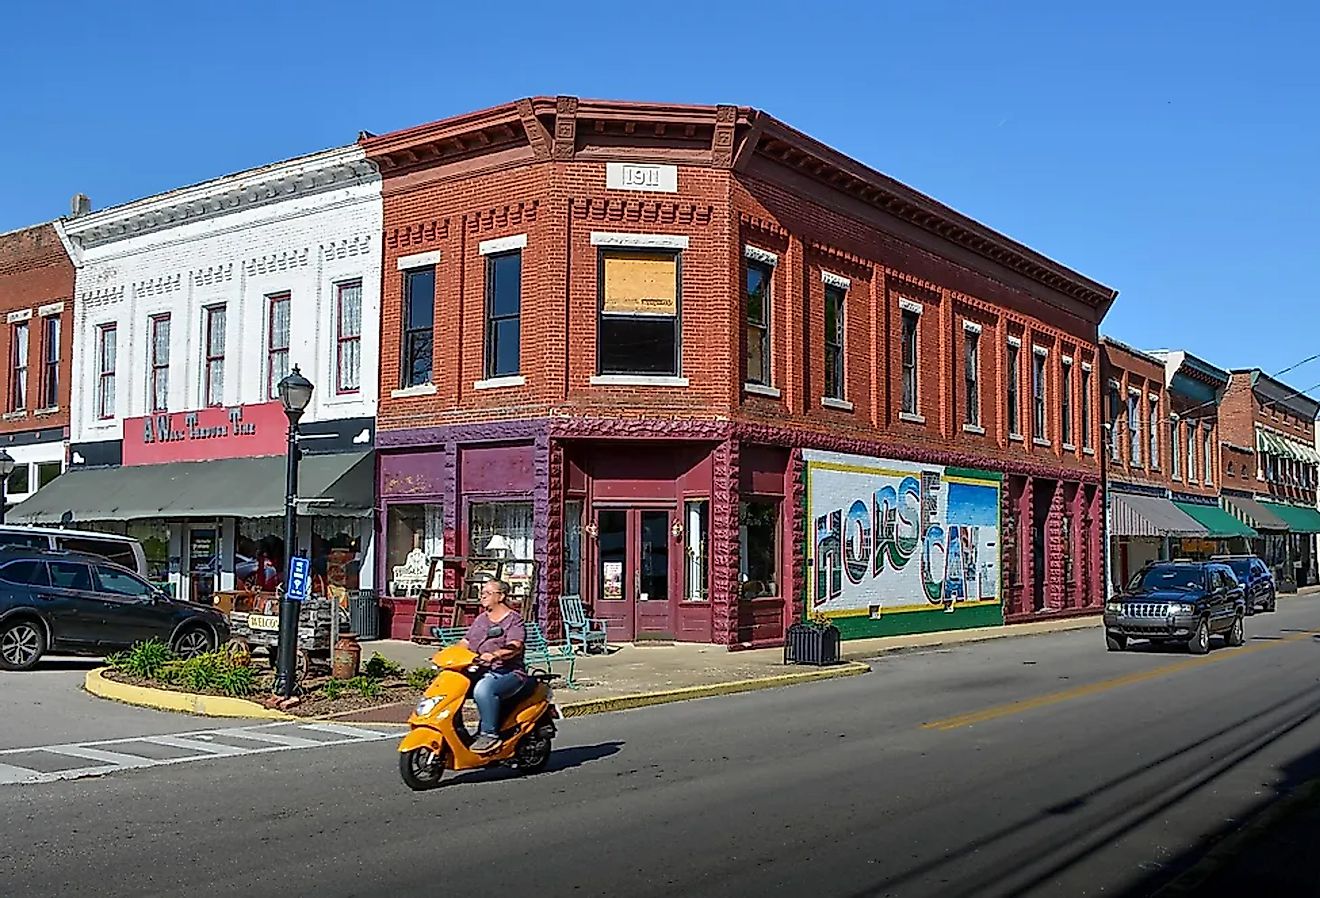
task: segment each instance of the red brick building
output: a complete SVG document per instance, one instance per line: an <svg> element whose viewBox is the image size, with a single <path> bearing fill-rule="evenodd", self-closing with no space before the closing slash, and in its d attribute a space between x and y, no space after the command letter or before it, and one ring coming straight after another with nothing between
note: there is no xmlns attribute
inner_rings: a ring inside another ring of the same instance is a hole
<svg viewBox="0 0 1320 898"><path fill-rule="evenodd" d="M1234 369L1220 409L1223 453L1233 472L1226 474L1223 495L1224 506L1259 533L1252 549L1274 568L1282 586L1289 588L1318 582L1316 536L1320 531L1320 514L1317 509L1317 485L1320 481L1320 454L1317 450L1316 420L1320 413L1320 403L1257 369Z"/></svg>
<svg viewBox="0 0 1320 898"><path fill-rule="evenodd" d="M15 468L6 482L5 507L16 504L64 471L70 410L74 268L52 224L43 224L0 235L0 315L4 316L0 339L0 359L4 359L0 387L0 446L15 459Z"/></svg>
<svg viewBox="0 0 1320 898"><path fill-rule="evenodd" d="M619 639L668 638L732 645L773 644L805 609L833 617L847 637L975 625L1095 610L1103 593L1098 326L1116 293L752 108L590 101L561 97L529 99L361 141L384 178L384 258L379 444L383 583L403 582L409 554L533 558L536 613L554 628L561 594L581 595Z"/></svg>
<svg viewBox="0 0 1320 898"><path fill-rule="evenodd" d="M1220 489L1225 483L1225 462L1219 432L1219 404L1229 383L1229 373L1183 351L1143 352L1106 336L1102 341L1106 420L1106 486L1109 514L1111 584L1119 587L1148 562L1175 557L1206 557L1217 552L1246 550L1245 539L1255 536L1253 531L1220 507Z"/></svg>

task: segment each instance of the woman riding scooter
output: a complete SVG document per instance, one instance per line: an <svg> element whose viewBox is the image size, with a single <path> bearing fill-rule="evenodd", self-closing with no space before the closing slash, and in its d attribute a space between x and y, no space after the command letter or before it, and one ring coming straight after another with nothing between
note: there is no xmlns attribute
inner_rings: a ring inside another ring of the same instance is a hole
<svg viewBox="0 0 1320 898"><path fill-rule="evenodd" d="M478 662L489 667L474 687L472 696L480 717L478 733L470 748L477 754L488 754L497 750L502 743L499 733L501 703L503 699L515 693L523 685L526 675L523 657L526 632L524 623L519 615L508 603L509 586L503 581L491 580L483 584L480 594L481 612L470 626L461 644L478 655Z"/></svg>

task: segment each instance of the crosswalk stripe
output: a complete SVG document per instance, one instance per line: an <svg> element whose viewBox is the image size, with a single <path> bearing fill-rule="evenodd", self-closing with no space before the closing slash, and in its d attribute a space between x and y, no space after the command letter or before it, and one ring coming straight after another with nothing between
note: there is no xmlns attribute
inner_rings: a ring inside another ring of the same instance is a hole
<svg viewBox="0 0 1320 898"><path fill-rule="evenodd" d="M141 741L196 752L213 754L219 756L224 756L251 753L251 750L235 746L171 736L162 736L148 737Z"/></svg>
<svg viewBox="0 0 1320 898"><path fill-rule="evenodd" d="M75 746L57 746L45 748L40 750L56 754L100 762L104 764L124 768L149 766L153 763L151 759L141 756L101 750L91 747L79 745Z"/></svg>
<svg viewBox="0 0 1320 898"><path fill-rule="evenodd" d="M0 750L0 785L37 784L105 775L122 770L169 766L194 761L380 741L397 737L398 733L326 723L302 724L281 722L174 734L132 737L83 743L6 749ZM3 759L37 757L42 755L77 758L95 763L73 769L46 771L5 763ZM132 754L134 742L140 747L152 744L190 752L189 756L161 759ZM289 729L324 734L331 738L309 738L288 733ZM253 747L232 744L234 740L250 740L259 744ZM111 750L122 746L123 751Z"/></svg>

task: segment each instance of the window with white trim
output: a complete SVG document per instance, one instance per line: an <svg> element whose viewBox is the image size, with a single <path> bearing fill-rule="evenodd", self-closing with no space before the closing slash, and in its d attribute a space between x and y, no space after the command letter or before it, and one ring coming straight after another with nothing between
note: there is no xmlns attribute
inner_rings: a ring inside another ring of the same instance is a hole
<svg viewBox="0 0 1320 898"><path fill-rule="evenodd" d="M919 412L919 380L918 357L920 312L910 308L901 308L901 349L902 383L901 412L916 416Z"/></svg>
<svg viewBox="0 0 1320 898"><path fill-rule="evenodd" d="M150 411L154 413L168 411L169 397L169 382L171 318L169 314L153 315L149 320L150 343L149 350L149 397Z"/></svg>
<svg viewBox="0 0 1320 898"><path fill-rule="evenodd" d="M1092 406L1091 389L1092 371L1084 362L1081 374L1081 424L1083 449L1089 451L1093 450L1092 419L1091 410Z"/></svg>
<svg viewBox="0 0 1320 898"><path fill-rule="evenodd" d="M226 308L223 304L204 308L204 405L211 407L221 406L224 402L224 379L226 332Z"/></svg>
<svg viewBox="0 0 1320 898"><path fill-rule="evenodd" d="M280 399L278 385L290 372L289 358L291 322L291 294L285 293L268 297L267 360L268 399Z"/></svg>
<svg viewBox="0 0 1320 898"><path fill-rule="evenodd" d="M11 374L8 394L7 411L12 412L21 412L27 408L29 341L30 330L28 320L13 324L11 331L10 352L10 368Z"/></svg>
<svg viewBox="0 0 1320 898"><path fill-rule="evenodd" d="M516 376L520 370L520 339L522 250L515 250L486 256L486 312L487 320L485 371L486 379Z"/></svg>
<svg viewBox="0 0 1320 898"><path fill-rule="evenodd" d="M1160 429L1159 404L1157 396L1148 397L1149 405L1149 441L1150 467L1154 470L1160 469L1160 444L1159 435Z"/></svg>
<svg viewBox="0 0 1320 898"><path fill-rule="evenodd" d="M1061 441L1066 446L1073 446L1073 361L1066 357L1061 359L1060 376Z"/></svg>
<svg viewBox="0 0 1320 898"><path fill-rule="evenodd" d="M97 327L97 365L98 371L96 393L97 416L101 421L115 417L117 352L117 324L109 323Z"/></svg>
<svg viewBox="0 0 1320 898"><path fill-rule="evenodd" d="M1180 448L1180 437L1181 421L1175 416L1170 422L1171 469L1171 477L1176 480L1181 479L1182 455Z"/></svg>
<svg viewBox="0 0 1320 898"><path fill-rule="evenodd" d="M1047 418L1047 350L1037 347L1033 352L1033 360L1032 383L1034 412L1033 417L1033 439L1042 442L1048 441Z"/></svg>
<svg viewBox="0 0 1320 898"><path fill-rule="evenodd" d="M1020 416L1020 383L1021 377L1020 364L1021 346L1015 342L1009 342L1007 346L1007 357L1006 361L1007 377L1007 387L1006 392L1008 432L1010 436L1020 437L1022 434Z"/></svg>
<svg viewBox="0 0 1320 898"><path fill-rule="evenodd" d="M1138 466L1142 464L1142 428L1140 402L1140 394L1130 390L1128 397L1128 412L1129 446L1130 454L1129 463L1133 466Z"/></svg>
<svg viewBox="0 0 1320 898"><path fill-rule="evenodd" d="M826 283L824 290L824 345L825 365L824 398L845 400L844 376L845 306L846 291L837 285Z"/></svg>
<svg viewBox="0 0 1320 898"><path fill-rule="evenodd" d="M980 368L979 351L980 330L965 329L964 336L965 425L980 426L979 385L979 372Z"/></svg>
<svg viewBox="0 0 1320 898"><path fill-rule="evenodd" d="M42 359L40 408L51 409L59 406L59 374L61 351L61 322L58 313L42 317Z"/></svg>
<svg viewBox="0 0 1320 898"><path fill-rule="evenodd" d="M1212 485L1214 481L1214 454L1212 450L1212 431L1210 422L1204 422L1202 430L1202 453L1205 485Z"/></svg>
<svg viewBox="0 0 1320 898"><path fill-rule="evenodd" d="M361 280L336 284L336 392L341 395L356 393L360 390L361 368L362 298L362 287Z"/></svg>
<svg viewBox="0 0 1320 898"><path fill-rule="evenodd" d="M599 296L597 362L597 375L678 376L680 372L681 295L681 264L679 252L662 249L604 249L599 250Z"/></svg>
<svg viewBox="0 0 1320 898"><path fill-rule="evenodd" d="M762 261L747 259L744 286L745 323L744 327L746 382L764 386L771 386L771 363L770 318L773 267Z"/></svg>

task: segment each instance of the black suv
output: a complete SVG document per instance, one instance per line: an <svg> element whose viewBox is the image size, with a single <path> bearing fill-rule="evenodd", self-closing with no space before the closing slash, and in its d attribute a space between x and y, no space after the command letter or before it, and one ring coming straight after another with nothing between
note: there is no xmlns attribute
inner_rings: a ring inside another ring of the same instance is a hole
<svg viewBox="0 0 1320 898"><path fill-rule="evenodd" d="M1148 564L1132 578L1126 590L1106 603L1104 615L1107 645L1110 651L1124 650L1130 638L1143 638L1158 642L1185 642L1194 655L1209 652L1211 634L1223 634L1228 645L1239 646L1245 641L1243 620L1247 611L1243 588L1237 581L1231 567L1221 562L1164 561Z"/></svg>
<svg viewBox="0 0 1320 898"><path fill-rule="evenodd" d="M128 569L96 556L60 551L0 548L0 670L30 670L46 652L97 655L124 649L138 642L154 638L168 642L183 658L215 649L230 636L226 617L209 607L172 599Z"/></svg>
<svg viewBox="0 0 1320 898"><path fill-rule="evenodd" d="M1245 594L1247 615L1253 615L1258 608L1270 613L1276 610L1277 595L1275 579L1270 569L1259 557L1252 555L1223 555L1211 557L1212 561L1227 564L1233 571L1238 581L1243 587Z"/></svg>

